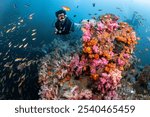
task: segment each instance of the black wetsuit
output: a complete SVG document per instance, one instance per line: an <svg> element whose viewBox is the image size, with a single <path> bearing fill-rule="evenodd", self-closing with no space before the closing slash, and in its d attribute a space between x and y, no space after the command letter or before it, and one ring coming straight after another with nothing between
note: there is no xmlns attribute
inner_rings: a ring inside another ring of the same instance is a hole
<svg viewBox="0 0 150 117"><path fill-rule="evenodd" d="M55 33L58 34L63 35L71 33L70 32L71 28L73 24L69 19L69 18L66 17L65 21L62 21L62 22L58 20L57 21L55 24L55 27L58 31Z"/></svg>

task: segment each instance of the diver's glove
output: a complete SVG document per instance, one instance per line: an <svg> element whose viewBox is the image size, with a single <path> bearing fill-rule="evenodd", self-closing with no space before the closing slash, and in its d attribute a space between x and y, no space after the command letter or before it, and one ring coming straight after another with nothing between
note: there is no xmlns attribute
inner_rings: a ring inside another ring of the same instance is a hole
<svg viewBox="0 0 150 117"><path fill-rule="evenodd" d="M58 32L57 28L55 28L55 34L59 33Z"/></svg>
<svg viewBox="0 0 150 117"><path fill-rule="evenodd" d="M55 34L61 34L62 32L62 31L55 28Z"/></svg>

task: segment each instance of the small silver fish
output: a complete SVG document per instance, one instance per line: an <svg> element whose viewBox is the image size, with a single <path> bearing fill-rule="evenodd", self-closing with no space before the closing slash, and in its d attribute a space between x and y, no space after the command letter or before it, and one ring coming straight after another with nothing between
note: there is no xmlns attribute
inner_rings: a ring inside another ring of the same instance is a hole
<svg viewBox="0 0 150 117"><path fill-rule="evenodd" d="M22 85L25 80L25 77L21 77L19 82L20 82L18 86L19 87Z"/></svg>
<svg viewBox="0 0 150 117"><path fill-rule="evenodd" d="M16 29L16 26L15 26L10 30L13 31Z"/></svg>
<svg viewBox="0 0 150 117"><path fill-rule="evenodd" d="M31 34L32 36L36 35L36 32Z"/></svg>
<svg viewBox="0 0 150 117"><path fill-rule="evenodd" d="M145 51L149 51L149 49L147 48L145 48Z"/></svg>
<svg viewBox="0 0 150 117"><path fill-rule="evenodd" d="M10 75L9 73L9 77L10 79L13 73L13 71L11 71Z"/></svg>
<svg viewBox="0 0 150 117"><path fill-rule="evenodd" d="M11 43L9 46L9 49L12 45Z"/></svg>
<svg viewBox="0 0 150 117"><path fill-rule="evenodd" d="M28 44L27 42L23 47L26 48Z"/></svg>
<svg viewBox="0 0 150 117"><path fill-rule="evenodd" d="M12 76L14 77L16 74L15 72Z"/></svg>
<svg viewBox="0 0 150 117"><path fill-rule="evenodd" d="M18 17L18 19L21 19L21 17Z"/></svg>
<svg viewBox="0 0 150 117"><path fill-rule="evenodd" d="M32 16L36 13L33 13L28 16Z"/></svg>
<svg viewBox="0 0 150 117"><path fill-rule="evenodd" d="M33 18L34 13L33 13L29 15L29 19L32 20Z"/></svg>
<svg viewBox="0 0 150 117"><path fill-rule="evenodd" d="M141 61L140 57L137 61L137 62L141 62Z"/></svg>
<svg viewBox="0 0 150 117"><path fill-rule="evenodd" d="M27 58L23 58L22 61L28 60L27 59Z"/></svg>
<svg viewBox="0 0 150 117"><path fill-rule="evenodd" d="M10 42L7 44L10 45L12 43Z"/></svg>
<svg viewBox="0 0 150 117"><path fill-rule="evenodd" d="M22 23L25 21L22 19L19 21Z"/></svg>
<svg viewBox="0 0 150 117"><path fill-rule="evenodd" d="M36 38L31 39L34 40L36 40Z"/></svg>
<svg viewBox="0 0 150 117"><path fill-rule="evenodd" d="M23 44L18 47L20 48L24 47L23 46Z"/></svg>
<svg viewBox="0 0 150 117"><path fill-rule="evenodd" d="M18 47L18 45L14 45L14 48Z"/></svg>
<svg viewBox="0 0 150 117"><path fill-rule="evenodd" d="M10 29L9 29L5 32L8 33L12 30Z"/></svg>
<svg viewBox="0 0 150 117"><path fill-rule="evenodd" d="M7 62L4 66L5 67L10 67L11 62Z"/></svg>
<svg viewBox="0 0 150 117"><path fill-rule="evenodd" d="M25 41L26 39L27 38L23 38L22 41Z"/></svg>
<svg viewBox="0 0 150 117"><path fill-rule="evenodd" d="M22 63L18 65L17 68L17 69L21 71L26 67L26 63Z"/></svg>
<svg viewBox="0 0 150 117"><path fill-rule="evenodd" d="M32 32L34 32L38 29L33 29Z"/></svg>
<svg viewBox="0 0 150 117"><path fill-rule="evenodd" d="M20 61L24 58L17 58L16 57L15 62Z"/></svg>

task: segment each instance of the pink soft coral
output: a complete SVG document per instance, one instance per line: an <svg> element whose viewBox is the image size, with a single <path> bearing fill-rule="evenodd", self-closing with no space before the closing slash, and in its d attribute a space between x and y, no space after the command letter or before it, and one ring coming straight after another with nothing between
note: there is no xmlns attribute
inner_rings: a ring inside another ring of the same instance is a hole
<svg viewBox="0 0 150 117"><path fill-rule="evenodd" d="M103 65L107 65L108 64L108 60L105 58L103 57L101 58Z"/></svg>
<svg viewBox="0 0 150 117"><path fill-rule="evenodd" d="M100 20L97 24L97 28L100 32L101 31L104 29L104 25Z"/></svg>
<svg viewBox="0 0 150 117"><path fill-rule="evenodd" d="M71 72L75 71L76 77L77 76L78 76L82 74L83 67L86 66L87 62L87 59L84 57L83 56L79 62L79 58L78 54L75 58L74 56L73 62L72 60L70 65L71 69ZM75 70L75 69L76 69L77 70Z"/></svg>
<svg viewBox="0 0 150 117"><path fill-rule="evenodd" d="M88 42L89 41L91 37L87 35L85 35L82 37L84 42Z"/></svg>
<svg viewBox="0 0 150 117"><path fill-rule="evenodd" d="M71 100L80 100L85 99L83 100L87 99L86 100L92 99L92 95L93 95L91 90L87 89L82 89L80 92L79 86L75 85L77 86L75 86L72 88L70 93L67 98Z"/></svg>
<svg viewBox="0 0 150 117"><path fill-rule="evenodd" d="M116 88L119 86L120 80L122 76L121 75L121 71L117 69L115 69L115 70L109 73L110 74L104 73L102 73L100 78L99 79L98 89L100 90L102 94L105 94L108 99L108 96L111 100L113 97L117 97Z"/></svg>
<svg viewBox="0 0 150 117"><path fill-rule="evenodd" d="M129 56L131 55L127 54L122 55L125 57L123 58L129 59L131 57Z"/></svg>
<svg viewBox="0 0 150 117"><path fill-rule="evenodd" d="M83 35L83 37L82 37L84 42L86 42L90 40L91 38L91 34L89 30L86 30Z"/></svg>
<svg viewBox="0 0 150 117"><path fill-rule="evenodd" d="M108 100L113 100L111 99L115 100L119 100L120 99L119 96L115 90L113 91L109 91L107 96L105 96L105 99Z"/></svg>
<svg viewBox="0 0 150 117"><path fill-rule="evenodd" d="M93 67L93 65L90 69L91 74L95 74L96 72L96 67Z"/></svg>
<svg viewBox="0 0 150 117"><path fill-rule="evenodd" d="M98 66L103 66L108 64L108 60L106 60L103 56L102 58L97 60L95 59L93 59L91 66L97 67Z"/></svg>
<svg viewBox="0 0 150 117"><path fill-rule="evenodd" d="M98 53L99 51L99 47L95 45L94 45L92 49L93 49L94 53Z"/></svg>
<svg viewBox="0 0 150 117"><path fill-rule="evenodd" d="M109 25L111 30L111 31L116 30L119 26L117 22L113 22Z"/></svg>
<svg viewBox="0 0 150 117"><path fill-rule="evenodd" d="M125 61L124 61L119 58L118 59L117 63L118 61L118 65L123 66L125 65Z"/></svg>
<svg viewBox="0 0 150 117"><path fill-rule="evenodd" d="M122 77L121 73L122 73L120 70L116 69L114 71L110 72L110 76L111 74L112 81L114 88L117 88L118 84L119 84Z"/></svg>
<svg viewBox="0 0 150 117"><path fill-rule="evenodd" d="M57 100L58 98L58 87L50 86L46 85L42 85L44 86L41 86L41 91L40 89L39 94L41 98L41 99L46 100Z"/></svg>
<svg viewBox="0 0 150 117"><path fill-rule="evenodd" d="M102 60L100 59L96 60L95 58L93 61L92 59L92 63L91 66L96 67L102 64Z"/></svg>
<svg viewBox="0 0 150 117"><path fill-rule="evenodd" d="M93 95L91 90L87 89L83 90L80 92L80 99L84 99L88 100L92 99L92 95Z"/></svg>
<svg viewBox="0 0 150 117"><path fill-rule="evenodd" d="M73 73L74 69L78 66L79 62L79 56L80 55L76 54L71 61L68 69L68 72Z"/></svg>
<svg viewBox="0 0 150 117"><path fill-rule="evenodd" d="M86 23L86 25L85 23L83 27L87 30L89 30L91 27L90 23Z"/></svg>

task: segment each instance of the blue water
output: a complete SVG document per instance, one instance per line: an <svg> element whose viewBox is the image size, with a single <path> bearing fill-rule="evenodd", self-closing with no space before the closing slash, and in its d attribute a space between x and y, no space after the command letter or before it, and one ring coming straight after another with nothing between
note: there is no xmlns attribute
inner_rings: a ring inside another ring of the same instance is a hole
<svg viewBox="0 0 150 117"><path fill-rule="evenodd" d="M53 39L57 37L54 33L54 22L56 21L55 12L60 9L64 6L68 6L71 10L67 12L67 15L73 22L80 23L81 20L85 19L89 19L94 16L97 17L104 14L108 13L112 13L120 17L120 21L127 21L136 30L137 34L141 39L136 47L135 53L137 57L141 60L141 65L150 65L150 40L147 39L150 37L150 14L149 16L150 10L150 0L0 0L0 32L6 32L9 28L10 23L18 24L18 18L21 17L24 21L24 26L18 29L11 34L7 33L0 37L0 53L2 53L0 60L1 70L0 78L3 78L8 73L9 75L10 71L8 70L2 70L3 66L6 61L3 60L5 54L9 49L10 51L8 55L12 56L7 60L10 61L15 58L22 57L27 57L31 60L41 59L39 58L45 55L41 51L35 51L44 46L50 43ZM8 48L8 43L11 42L15 45L19 45L23 44L22 39L27 37L28 47L25 49L12 48ZM31 40L31 32L26 33L27 30L31 31L33 29L37 30L36 38L38 38L34 41ZM131 22L134 12L137 12L137 18L136 20L141 22L141 24ZM5 86L14 81L13 79L8 81L6 80L3 85ZM33 20L28 20L28 16L34 12ZM31 73L34 72L34 69L30 69ZM6 93L8 89L7 88L3 91ZM92 3L95 3L95 7L93 7ZM28 90L23 91L25 92L32 89L28 88ZM82 36L80 32L78 37ZM0 89L4 86L0 85ZM145 51L146 48L149 51ZM30 81L27 80L26 83ZM14 95L12 93L12 98ZM31 99L30 97L26 99ZM10 89L14 86L10 87ZM80 30L77 31L81 32ZM20 96L19 94L16 95ZM76 17L73 16L76 15Z"/></svg>
<svg viewBox="0 0 150 117"><path fill-rule="evenodd" d="M97 16L107 13L113 13L119 16L121 21L126 21L126 19L132 19L132 16L134 12L135 11L139 12L137 13L142 16L144 20L142 22L144 26L139 25L139 27L135 29L138 33L138 34L141 39L138 45L137 44L136 55L141 59L141 63L144 65L150 64L150 53L149 51L145 51L145 48L149 48L150 43L147 39L150 35L150 20L149 22L150 17L149 13L150 11L149 6L150 8L150 1L148 0L96 0L0 0L1 4L0 5L0 25L6 25L16 20L17 17L27 17L30 13L35 13L35 16L32 21L29 25L28 28L34 28L38 29L38 38L39 36L38 42L31 43L33 47L40 46L36 43L39 43L44 40L44 42L48 42L48 41L53 39L53 28L54 28L53 24L56 20L55 13L55 11L59 10L63 6L67 6L71 8L71 10L66 14L75 22L79 22L83 19L88 19L92 17L95 13L99 14ZM122 11L120 11L115 7L119 7ZM95 3L95 7L92 6L92 3ZM26 8L25 5L30 5ZM102 12L97 10L102 9ZM91 16L88 15L90 12ZM14 8L14 4L15 6L17 8ZM76 17L72 16L76 15ZM141 53L138 51L142 51ZM147 32L145 31L148 30Z"/></svg>

